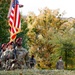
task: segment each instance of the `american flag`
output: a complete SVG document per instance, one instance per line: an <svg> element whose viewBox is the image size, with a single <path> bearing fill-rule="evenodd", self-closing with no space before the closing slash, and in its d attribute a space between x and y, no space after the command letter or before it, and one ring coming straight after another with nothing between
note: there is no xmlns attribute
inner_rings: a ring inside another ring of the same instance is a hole
<svg viewBox="0 0 75 75"><path fill-rule="evenodd" d="M10 42L16 39L16 33L18 30L13 27L10 27L10 31L9 29L10 35Z"/></svg>
<svg viewBox="0 0 75 75"><path fill-rule="evenodd" d="M10 40L12 40L13 41L16 37L13 37L15 35L16 36L17 33L19 33L21 29L20 12L19 12L19 3L18 0L13 0L11 1L10 9L9 10L10 12L8 13L8 17L9 17L9 25L10 25ZM12 37L13 37L13 38Z"/></svg>

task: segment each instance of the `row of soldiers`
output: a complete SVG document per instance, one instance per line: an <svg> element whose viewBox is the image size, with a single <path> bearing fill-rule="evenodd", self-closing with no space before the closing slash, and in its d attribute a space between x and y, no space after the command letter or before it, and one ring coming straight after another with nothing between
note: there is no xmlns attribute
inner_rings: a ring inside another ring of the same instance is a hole
<svg viewBox="0 0 75 75"><path fill-rule="evenodd" d="M0 68L3 69L9 70L12 69L18 69L31 68L34 66L35 62L35 61L33 54L31 58L29 57L29 53L26 49L22 47L22 38L18 38L18 40L17 38L14 44L14 42L10 42L7 44L2 44L0 52ZM34 63L31 63L30 65L30 60L33 59L34 61Z"/></svg>

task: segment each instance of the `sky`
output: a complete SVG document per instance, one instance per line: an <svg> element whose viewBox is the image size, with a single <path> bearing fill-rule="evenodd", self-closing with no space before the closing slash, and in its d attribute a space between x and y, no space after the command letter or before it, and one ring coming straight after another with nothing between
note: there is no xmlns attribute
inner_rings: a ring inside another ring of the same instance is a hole
<svg viewBox="0 0 75 75"><path fill-rule="evenodd" d="M64 12L65 10L65 15L62 17L69 17L67 18L71 17L75 18L75 0L19 0L19 4L23 4L25 6L22 8L20 8L20 13L21 11L22 15L27 15L29 11L30 12L34 12L37 16L39 13L39 9L45 9L43 8L47 7L52 10L54 10L59 9L60 13Z"/></svg>

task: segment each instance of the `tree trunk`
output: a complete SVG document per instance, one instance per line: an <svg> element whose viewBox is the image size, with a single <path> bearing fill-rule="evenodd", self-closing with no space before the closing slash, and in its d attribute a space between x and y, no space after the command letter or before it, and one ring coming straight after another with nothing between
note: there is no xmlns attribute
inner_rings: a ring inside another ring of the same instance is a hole
<svg viewBox="0 0 75 75"><path fill-rule="evenodd" d="M67 59L68 61L67 56L67 50L65 50L65 66L67 70L67 61L68 63Z"/></svg>

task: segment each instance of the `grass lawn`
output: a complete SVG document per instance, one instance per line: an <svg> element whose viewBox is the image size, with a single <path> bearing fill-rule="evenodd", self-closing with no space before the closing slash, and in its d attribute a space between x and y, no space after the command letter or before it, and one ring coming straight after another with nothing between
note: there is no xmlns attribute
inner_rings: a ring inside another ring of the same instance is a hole
<svg viewBox="0 0 75 75"><path fill-rule="evenodd" d="M32 69L25 69L23 70L18 70L6 71L2 70L4 71L0 71L0 75L75 75L75 70L44 70Z"/></svg>

